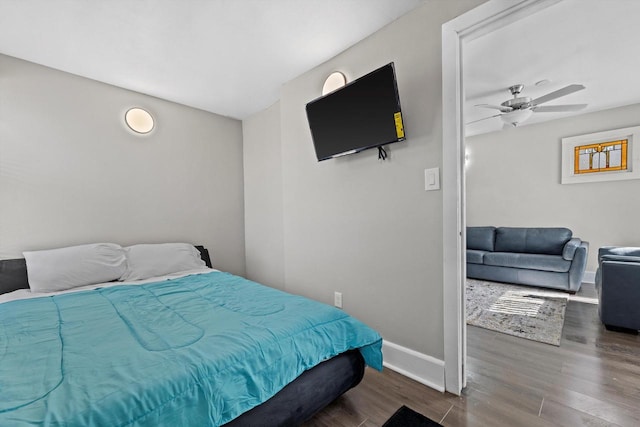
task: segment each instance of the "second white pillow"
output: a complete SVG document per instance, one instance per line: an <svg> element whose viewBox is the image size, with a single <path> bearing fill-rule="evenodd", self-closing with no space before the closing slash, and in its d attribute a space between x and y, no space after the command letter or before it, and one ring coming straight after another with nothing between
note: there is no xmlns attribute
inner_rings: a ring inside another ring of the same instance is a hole
<svg viewBox="0 0 640 427"><path fill-rule="evenodd" d="M200 253L193 245L186 243L164 243L160 244L140 244L131 246L124 248L127 260L127 266L126 270L119 280L123 281L139 280L207 267L205 263L201 258Z"/></svg>

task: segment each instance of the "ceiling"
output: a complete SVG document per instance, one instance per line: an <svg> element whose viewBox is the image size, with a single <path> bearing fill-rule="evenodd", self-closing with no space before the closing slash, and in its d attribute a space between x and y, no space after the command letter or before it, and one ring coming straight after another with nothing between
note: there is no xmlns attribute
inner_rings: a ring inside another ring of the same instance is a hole
<svg viewBox="0 0 640 427"><path fill-rule="evenodd" d="M243 119L277 101L282 84L326 61L419 5L426 0L104 0L0 0L0 53L146 94L238 119Z"/></svg>
<svg viewBox="0 0 640 427"><path fill-rule="evenodd" d="M538 97L571 84L583 84L586 89L549 102L542 105L575 104L588 103L587 109L572 113L534 113L522 126L631 104L640 103L640 79L638 71L640 64L640 26L636 23L640 15L640 0L564 0L555 5L465 44L464 51L465 123L498 114L498 110L476 107L477 103L498 105L512 97L507 87L522 83L526 87L520 96ZM497 117L466 125L466 136L501 130L505 123ZM547 84L536 86L535 82L550 80Z"/></svg>

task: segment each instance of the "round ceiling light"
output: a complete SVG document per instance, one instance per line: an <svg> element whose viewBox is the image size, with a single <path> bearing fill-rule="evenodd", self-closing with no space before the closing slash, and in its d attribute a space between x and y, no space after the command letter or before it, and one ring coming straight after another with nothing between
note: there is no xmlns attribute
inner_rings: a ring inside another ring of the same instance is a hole
<svg viewBox="0 0 640 427"><path fill-rule="evenodd" d="M340 88L346 85L346 78L342 72L336 71L329 75L325 81L322 91L323 96Z"/></svg>
<svg viewBox="0 0 640 427"><path fill-rule="evenodd" d="M135 132L142 134L146 134L152 131L154 127L154 120L149 112L141 108L136 107L128 110L125 115L125 121L129 128Z"/></svg>

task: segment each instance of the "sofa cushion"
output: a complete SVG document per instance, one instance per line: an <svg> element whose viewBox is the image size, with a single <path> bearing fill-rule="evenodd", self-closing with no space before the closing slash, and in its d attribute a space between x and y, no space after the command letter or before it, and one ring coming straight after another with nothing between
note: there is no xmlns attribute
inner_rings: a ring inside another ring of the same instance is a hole
<svg viewBox="0 0 640 427"><path fill-rule="evenodd" d="M497 252L507 252L537 254L558 255L562 255L564 246L572 238L572 231L566 228L528 228L500 227L496 229L494 250Z"/></svg>
<svg viewBox="0 0 640 427"><path fill-rule="evenodd" d="M553 255L532 254L503 252L493 252L491 253L486 253L483 258L484 264L487 265L536 270L558 272L568 272L571 265L571 261L564 260L561 256Z"/></svg>
<svg viewBox="0 0 640 427"><path fill-rule="evenodd" d="M466 249L466 261L467 263L478 264L483 264L483 260L484 254L488 252L486 251L470 249Z"/></svg>
<svg viewBox="0 0 640 427"><path fill-rule="evenodd" d="M486 251L494 251L495 233L496 228L492 226L484 226L482 227L467 227L467 233L466 237L467 241L467 248L470 249Z"/></svg>
<svg viewBox="0 0 640 427"><path fill-rule="evenodd" d="M640 247L623 247L609 246L605 246L599 248L598 252L599 262L604 255L610 255L631 256L640 256Z"/></svg>

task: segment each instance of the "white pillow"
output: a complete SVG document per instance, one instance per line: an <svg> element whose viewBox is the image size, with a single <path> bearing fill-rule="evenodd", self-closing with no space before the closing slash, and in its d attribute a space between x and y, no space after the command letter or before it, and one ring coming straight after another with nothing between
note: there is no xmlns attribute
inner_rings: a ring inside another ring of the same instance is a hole
<svg viewBox="0 0 640 427"><path fill-rule="evenodd" d="M126 269L126 259L124 249L119 245L111 243L98 243L48 250L23 252L26 261L29 285L32 292L55 292L87 285L107 282L119 279Z"/></svg>
<svg viewBox="0 0 640 427"><path fill-rule="evenodd" d="M122 281L139 280L207 267L205 263L201 258L200 253L193 245L186 243L164 243L162 244L143 244L135 245L124 248L127 260L127 268L120 280Z"/></svg>

